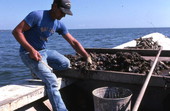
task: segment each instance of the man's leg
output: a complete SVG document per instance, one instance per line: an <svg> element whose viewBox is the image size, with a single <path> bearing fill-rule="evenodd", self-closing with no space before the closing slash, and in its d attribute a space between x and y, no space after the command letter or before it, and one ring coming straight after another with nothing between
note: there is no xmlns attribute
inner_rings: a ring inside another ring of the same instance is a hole
<svg viewBox="0 0 170 111"><path fill-rule="evenodd" d="M54 50L47 50L47 61L50 66L55 70L65 70L69 68L70 66L70 60L63 55Z"/></svg>
<svg viewBox="0 0 170 111"><path fill-rule="evenodd" d="M38 77L44 82L46 86L46 90L50 101L52 105L54 111L67 111L67 110L63 101L61 97L60 93L57 88L58 86L57 82L57 78L55 74L53 73L52 72L49 68L40 61L38 62L34 60L30 59L29 55L27 54L21 53L21 57L26 66L30 68L31 71L37 75L37 77ZM47 59L46 61L47 55L45 50L41 51L40 52L40 53L42 57L42 61L46 63L47 63Z"/></svg>

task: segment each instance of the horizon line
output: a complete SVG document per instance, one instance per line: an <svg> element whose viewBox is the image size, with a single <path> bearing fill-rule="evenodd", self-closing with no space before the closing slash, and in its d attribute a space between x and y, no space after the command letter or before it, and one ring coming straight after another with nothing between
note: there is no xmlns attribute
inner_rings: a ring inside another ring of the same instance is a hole
<svg viewBox="0 0 170 111"><path fill-rule="evenodd" d="M71 28L67 30L78 30L91 29L133 29L146 28L170 28L170 27L124 27L120 28ZM12 29L0 29L0 31L10 30L14 30Z"/></svg>

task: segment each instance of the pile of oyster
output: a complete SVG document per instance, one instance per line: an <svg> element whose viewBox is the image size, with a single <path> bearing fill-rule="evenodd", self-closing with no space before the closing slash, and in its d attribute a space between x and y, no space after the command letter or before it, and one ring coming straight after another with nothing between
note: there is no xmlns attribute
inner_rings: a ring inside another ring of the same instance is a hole
<svg viewBox="0 0 170 111"><path fill-rule="evenodd" d="M111 54L105 53L107 54L99 53L90 53L92 60L92 64L86 64L85 60L83 60L82 56L78 55L79 54L73 55L65 55L71 62L71 67L72 69L89 70L103 70L114 71L129 72L143 74L148 74L150 69L151 69L153 62L154 61L149 60L145 60L142 56L135 52L118 52L115 54ZM169 63L166 63L161 61L162 62L158 62L155 69L153 74L156 74L158 75L162 72L160 71L166 69L170 68L168 66Z"/></svg>
<svg viewBox="0 0 170 111"><path fill-rule="evenodd" d="M159 46L158 42L153 41L153 38L151 37L149 38L141 38L135 39L136 43L136 46L134 47L125 47L127 48L140 49L159 49L160 48L160 44Z"/></svg>

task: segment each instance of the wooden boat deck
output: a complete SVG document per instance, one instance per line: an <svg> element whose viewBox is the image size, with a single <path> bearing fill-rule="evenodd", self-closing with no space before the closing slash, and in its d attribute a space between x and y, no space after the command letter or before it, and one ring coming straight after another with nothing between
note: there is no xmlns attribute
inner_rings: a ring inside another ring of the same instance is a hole
<svg viewBox="0 0 170 111"><path fill-rule="evenodd" d="M2 87L0 89L0 111L12 111L22 107L36 101L46 96L43 83L41 81L37 80L25 80L20 82ZM94 81L98 80L100 81L115 82L119 83L119 82L123 83L136 84L142 84L144 80L145 76L145 75L134 74L130 73L126 73L111 71L91 71L85 72L85 73L79 70L69 70L57 72L55 73L63 78L58 78L59 84L60 82L59 89L60 89L73 83L75 80L80 79L89 79ZM170 39L163 35L158 33L154 33L146 36L144 37L153 37L159 44L163 46L163 50L161 54L163 60L164 59L169 60L170 54L169 52L170 48ZM164 87L166 83L170 82L170 77L158 76L156 75L151 78L150 86L163 87ZM129 42L121 45L114 48L114 50L112 49L105 49L95 50L96 52L102 52L104 51L108 53L114 53L120 49L127 51L127 50L123 49L124 47L129 46L135 46L135 41L131 41ZM146 51L140 50L135 50L137 51L144 55L150 56L151 57L156 55L157 54L157 50L144 50ZM86 49L89 51L95 51L93 50L95 49ZM34 109L30 111L37 111ZM66 77L68 79L63 79ZM49 111L51 110L49 106ZM128 50L130 51L132 51L133 50Z"/></svg>
<svg viewBox="0 0 170 111"><path fill-rule="evenodd" d="M36 101L46 96L46 93L44 89L44 85L41 80L31 79L29 80L25 80L9 85L5 86L0 88L0 111L13 111L26 105ZM73 79L59 78L58 78L57 82L58 80L59 85L58 89L62 89L62 88L67 86L71 84L71 83L75 81ZM50 107L49 105L48 107ZM34 111L33 109L32 111Z"/></svg>
<svg viewBox="0 0 170 111"><path fill-rule="evenodd" d="M141 84L143 83L145 79L145 75L143 74L134 73L126 72L115 71L93 70L84 71L82 70L76 70L70 69L68 70L60 71L56 71L57 76L73 78L80 79L88 79L105 81L110 82L116 82L132 84ZM87 52L104 53L114 54L117 52L130 52L134 51L138 53L144 57L144 58L151 59L155 59L155 55L157 54L158 50L141 50L135 49L137 50L125 49L98 49L90 48L85 50L89 51ZM170 69L165 71L160 75L153 75L151 81L149 85L151 86L164 87L164 85L168 82L166 81L170 81L170 76L166 76L170 74L169 73ZM166 50L162 51L162 52L159 60L170 61L170 52L169 50Z"/></svg>

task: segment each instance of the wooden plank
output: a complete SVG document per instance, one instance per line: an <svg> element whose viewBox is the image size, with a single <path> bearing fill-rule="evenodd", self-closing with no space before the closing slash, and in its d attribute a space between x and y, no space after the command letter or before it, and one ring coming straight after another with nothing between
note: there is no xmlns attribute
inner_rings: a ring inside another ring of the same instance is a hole
<svg viewBox="0 0 170 111"><path fill-rule="evenodd" d="M36 101L24 106L25 107L22 107L14 111L52 111L52 107L50 102L48 98L46 97L48 96L44 97Z"/></svg>
<svg viewBox="0 0 170 111"><path fill-rule="evenodd" d="M4 92L0 94L0 99L1 97L0 104L0 111L12 111L27 104L32 102L45 96L44 86L41 81L24 81L19 84L18 83L16 84L8 85L1 88L0 87L0 92Z"/></svg>
<svg viewBox="0 0 170 111"><path fill-rule="evenodd" d="M136 52L140 54L142 56L156 56L156 55L158 51L159 50L147 49L119 49L105 48L86 48L84 49L88 52L99 53L103 53L114 54L118 52ZM170 57L170 50L163 50L160 56L161 57Z"/></svg>
<svg viewBox="0 0 170 111"><path fill-rule="evenodd" d="M169 62L170 61L170 57L159 57L158 61L168 61ZM156 58L153 56L141 56L146 60L152 60L152 61Z"/></svg>
<svg viewBox="0 0 170 111"><path fill-rule="evenodd" d="M104 81L111 82L127 83L130 84L142 84L144 82L145 76L144 74L140 74L125 72L109 71L90 70L86 71L77 70L69 69L71 70L60 71L56 71L54 72L58 75L57 76L73 78L80 79L88 79ZM164 76L157 75L153 75L149 85L152 86L164 87L164 86L167 80L168 81L170 81L170 77L168 76L164 77ZM165 80L166 78L166 81Z"/></svg>
<svg viewBox="0 0 170 111"><path fill-rule="evenodd" d="M24 106L42 98L46 96L45 90L44 89L44 85L41 80L38 80L33 79L29 80L26 80L19 82L15 84L8 85L0 88L0 111L12 111ZM60 89L67 86L71 84L75 81L74 79L60 78L57 79L59 85L58 89Z"/></svg>

